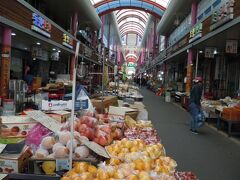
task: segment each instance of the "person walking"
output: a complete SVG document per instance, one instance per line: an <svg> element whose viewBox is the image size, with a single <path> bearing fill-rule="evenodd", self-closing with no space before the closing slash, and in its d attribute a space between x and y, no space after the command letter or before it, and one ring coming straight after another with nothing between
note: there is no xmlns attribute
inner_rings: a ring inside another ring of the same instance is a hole
<svg viewBox="0 0 240 180"><path fill-rule="evenodd" d="M190 102L189 107L192 118L191 123L191 127L190 131L195 134L198 134L197 127L197 119L199 114L201 110L201 104L202 90L202 77L196 77L193 81L194 84L190 93Z"/></svg>

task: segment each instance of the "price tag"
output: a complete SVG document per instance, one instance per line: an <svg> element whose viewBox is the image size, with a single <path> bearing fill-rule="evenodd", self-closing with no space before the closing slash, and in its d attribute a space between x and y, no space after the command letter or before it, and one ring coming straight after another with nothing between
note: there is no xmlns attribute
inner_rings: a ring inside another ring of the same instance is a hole
<svg viewBox="0 0 240 180"><path fill-rule="evenodd" d="M25 111L25 113L33 119L39 122L46 127L52 131L56 133L58 130L59 132L62 126L61 123L50 117L41 111Z"/></svg>
<svg viewBox="0 0 240 180"><path fill-rule="evenodd" d="M9 174L0 174L0 178L1 180L7 177L8 175ZM7 179L8 179L9 178L7 178Z"/></svg>
<svg viewBox="0 0 240 180"><path fill-rule="evenodd" d="M56 159L56 171L67 170L69 170L69 159Z"/></svg>
<svg viewBox="0 0 240 180"><path fill-rule="evenodd" d="M2 153L2 152L5 148L7 145L8 144L0 144L0 153Z"/></svg>
<svg viewBox="0 0 240 180"><path fill-rule="evenodd" d="M101 156L109 159L110 157L106 150L104 149L106 148L104 148L98 144L92 141L89 141L85 139L79 138L80 141L86 146L97 154Z"/></svg>

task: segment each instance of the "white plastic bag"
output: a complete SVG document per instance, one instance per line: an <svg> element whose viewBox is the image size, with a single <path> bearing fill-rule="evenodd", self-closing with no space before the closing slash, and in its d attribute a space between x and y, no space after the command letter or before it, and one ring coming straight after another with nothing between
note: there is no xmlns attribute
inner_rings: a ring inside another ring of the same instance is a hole
<svg viewBox="0 0 240 180"><path fill-rule="evenodd" d="M75 109L79 109L88 111L89 112L94 113L94 109L90 99L84 91L82 88L81 90L77 97L75 104Z"/></svg>

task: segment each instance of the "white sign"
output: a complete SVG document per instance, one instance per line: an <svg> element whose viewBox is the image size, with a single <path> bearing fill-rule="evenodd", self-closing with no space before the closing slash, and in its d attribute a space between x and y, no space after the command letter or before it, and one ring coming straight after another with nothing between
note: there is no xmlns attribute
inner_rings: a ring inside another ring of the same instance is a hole
<svg viewBox="0 0 240 180"><path fill-rule="evenodd" d="M104 148L98 144L92 141L89 141L83 138L79 137L79 138L78 140L84 144L86 146L97 154L101 156L106 158L110 158L109 154L108 153L105 148Z"/></svg>
<svg viewBox="0 0 240 180"><path fill-rule="evenodd" d="M208 48L205 48L205 58L214 58L214 54L215 48L210 47L206 47Z"/></svg>
<svg viewBox="0 0 240 180"><path fill-rule="evenodd" d="M61 123L50 117L41 111L37 111L33 110L35 111L25 111L25 113L33 119L37 121L52 131L56 133L56 132L60 131L62 126Z"/></svg>
<svg viewBox="0 0 240 180"><path fill-rule="evenodd" d="M2 153L2 152L5 148L7 145L8 144L0 144L0 153Z"/></svg>
<svg viewBox="0 0 240 180"><path fill-rule="evenodd" d="M46 110L44 111L51 110L71 110L72 108L72 100L67 101L59 100L48 101L46 100L42 100L42 110Z"/></svg>
<svg viewBox="0 0 240 180"><path fill-rule="evenodd" d="M69 159L56 159L56 171L67 170L69 170Z"/></svg>
<svg viewBox="0 0 240 180"><path fill-rule="evenodd" d="M238 40L227 40L226 43L226 53L235 54L237 54L238 48Z"/></svg>

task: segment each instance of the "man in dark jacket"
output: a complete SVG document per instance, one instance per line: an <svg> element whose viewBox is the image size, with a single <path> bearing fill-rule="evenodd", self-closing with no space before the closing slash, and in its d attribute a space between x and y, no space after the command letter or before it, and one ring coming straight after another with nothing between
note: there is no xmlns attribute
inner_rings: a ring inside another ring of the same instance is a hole
<svg viewBox="0 0 240 180"><path fill-rule="evenodd" d="M198 134L197 129L197 117L199 113L201 108L201 104L202 90L202 79L201 77L197 77L193 80L194 84L191 91L190 96L190 102L189 106L192 117L191 123L191 127L190 131L195 134Z"/></svg>

